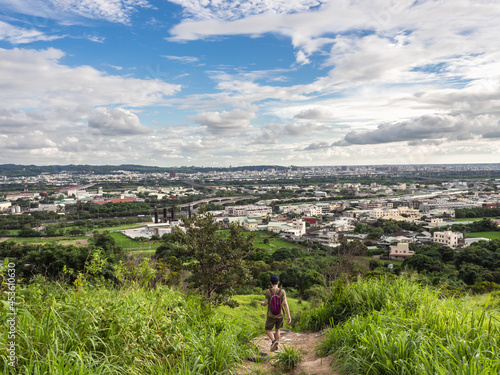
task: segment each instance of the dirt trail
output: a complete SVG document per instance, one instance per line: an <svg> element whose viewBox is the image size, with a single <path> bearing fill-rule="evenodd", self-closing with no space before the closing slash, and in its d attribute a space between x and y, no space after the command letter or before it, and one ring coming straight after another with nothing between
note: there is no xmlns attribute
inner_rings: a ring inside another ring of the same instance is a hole
<svg viewBox="0 0 500 375"><path fill-rule="evenodd" d="M316 346L326 338L322 333L299 333L282 331L280 345L293 345L294 347L303 351L304 360L294 369L286 374L297 375L342 375L338 372L334 371L331 365L333 360L333 356L323 357L316 356ZM267 335L261 335L252 341L259 347L262 354L261 360L256 362L248 360L244 361L242 369L237 373L243 375L265 375L274 375L283 374L283 371L274 367L270 362L274 354L269 351L270 347L270 341Z"/></svg>

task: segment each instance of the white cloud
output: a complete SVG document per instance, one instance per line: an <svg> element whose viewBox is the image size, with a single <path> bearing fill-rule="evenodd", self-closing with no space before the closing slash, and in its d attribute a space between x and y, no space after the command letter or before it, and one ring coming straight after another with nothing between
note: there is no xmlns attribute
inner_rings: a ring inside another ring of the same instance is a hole
<svg viewBox="0 0 500 375"><path fill-rule="evenodd" d="M90 19L101 19L111 22L127 24L130 23L132 14L140 8L150 7L148 1L144 0L44 0L0 0L1 5L10 10L23 14L35 16L42 19L44 18L57 20L66 23L72 23L72 17L75 22L77 17L82 17Z"/></svg>
<svg viewBox="0 0 500 375"><path fill-rule="evenodd" d="M296 53L296 62L301 65L303 65L310 64L311 62L308 58L303 51L302 52L301 50Z"/></svg>
<svg viewBox="0 0 500 375"><path fill-rule="evenodd" d="M178 61L182 63L194 63L199 61L199 58L192 56L179 56L167 55L163 55L161 56L169 60Z"/></svg>
<svg viewBox="0 0 500 375"><path fill-rule="evenodd" d="M24 44L33 42L38 41L49 41L61 38L61 36L53 36L47 35L35 29L27 29L19 27L0 21L0 40L5 40L12 44Z"/></svg>
<svg viewBox="0 0 500 375"><path fill-rule="evenodd" d="M293 117L297 119L322 120L331 120L333 116L331 112L328 109L320 107L313 107L315 108L310 108L302 110Z"/></svg>
<svg viewBox="0 0 500 375"><path fill-rule="evenodd" d="M0 92L0 99L3 107L27 108L50 108L54 107L99 106L115 104L137 107L161 103L166 97L175 93L180 89L180 85L172 85L156 79L147 80L109 75L90 66L69 67L58 62L65 54L60 50L50 48L45 50L17 49L0 49L0 83L5 89Z"/></svg>
<svg viewBox="0 0 500 375"><path fill-rule="evenodd" d="M237 109L227 112L226 111L220 112L204 112L190 118L195 122L202 126L204 126L209 134L231 137L237 137L243 135L250 125L250 121L255 117L255 108L249 110Z"/></svg>
<svg viewBox="0 0 500 375"><path fill-rule="evenodd" d="M278 124L275 123L266 125L262 130L262 132L251 140L250 144L276 144L288 137L305 139L316 133L330 130L328 126L318 124L310 122L311 123L300 123Z"/></svg>
<svg viewBox="0 0 500 375"><path fill-rule="evenodd" d="M99 134L112 136L144 134L152 132L152 130L142 125L138 117L130 111L122 108L117 108L113 109L104 107L94 109L88 119L88 126L91 128L96 130Z"/></svg>
<svg viewBox="0 0 500 375"><path fill-rule="evenodd" d="M306 11L319 6L326 1L316 0L257 0L253 1L239 0L168 0L171 2L182 6L184 10L184 16L190 19L197 20L221 20L228 21L259 14L269 14L280 15Z"/></svg>

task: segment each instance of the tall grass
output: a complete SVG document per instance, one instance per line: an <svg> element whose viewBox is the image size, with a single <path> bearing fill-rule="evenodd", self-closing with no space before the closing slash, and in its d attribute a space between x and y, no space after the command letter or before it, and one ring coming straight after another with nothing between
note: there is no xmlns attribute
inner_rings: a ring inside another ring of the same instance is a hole
<svg viewBox="0 0 500 375"><path fill-rule="evenodd" d="M18 365L14 372L9 368L6 349L8 329L2 329L0 335L0 373L63 374L231 374L248 352L247 346L249 335L245 329L210 311L198 297L183 295L164 286L152 291L136 287L123 290L96 288L69 289L55 284L39 284L20 289L16 296L19 300L17 328L18 334L16 338ZM8 306L4 302L0 308L0 327L8 328L6 314Z"/></svg>
<svg viewBox="0 0 500 375"><path fill-rule="evenodd" d="M323 355L335 353L338 359L339 367L347 374L466 374L471 375L500 373L500 324L498 310L492 309L481 309L463 299L441 299L439 291L421 287L404 277L392 280L362 280L358 283L339 285L327 303L303 317L302 326L323 326L326 319L330 319L331 327L328 331L326 339L320 346L320 350ZM315 317L321 317L321 324L313 322Z"/></svg>

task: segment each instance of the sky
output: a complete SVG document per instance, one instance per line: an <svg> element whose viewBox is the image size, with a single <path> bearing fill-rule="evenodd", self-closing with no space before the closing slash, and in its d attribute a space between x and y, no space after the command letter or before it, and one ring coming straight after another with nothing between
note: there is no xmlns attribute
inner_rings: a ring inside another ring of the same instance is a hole
<svg viewBox="0 0 500 375"><path fill-rule="evenodd" d="M0 0L0 164L135 164L161 166L207 166L220 167L258 165L309 166L334 165L500 163L500 1L494 0L165 0Z"/></svg>

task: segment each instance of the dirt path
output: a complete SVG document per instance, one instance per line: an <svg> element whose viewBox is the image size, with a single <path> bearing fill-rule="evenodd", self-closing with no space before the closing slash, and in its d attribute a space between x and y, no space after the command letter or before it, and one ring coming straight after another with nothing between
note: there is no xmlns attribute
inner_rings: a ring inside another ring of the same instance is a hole
<svg viewBox="0 0 500 375"><path fill-rule="evenodd" d="M324 357L318 357L316 353L316 346L326 338L322 333L299 333L283 331L280 345L293 345L294 347L303 351L304 360L294 369L287 374L296 375L342 375L338 372L334 371L331 365L333 358L332 356ZM256 362L248 360L243 363L243 368L237 373L243 375L273 375L284 374L283 370L275 368L270 362L274 354L269 351L270 347L270 341L266 334L253 339L253 342L260 348L261 356L261 360Z"/></svg>

